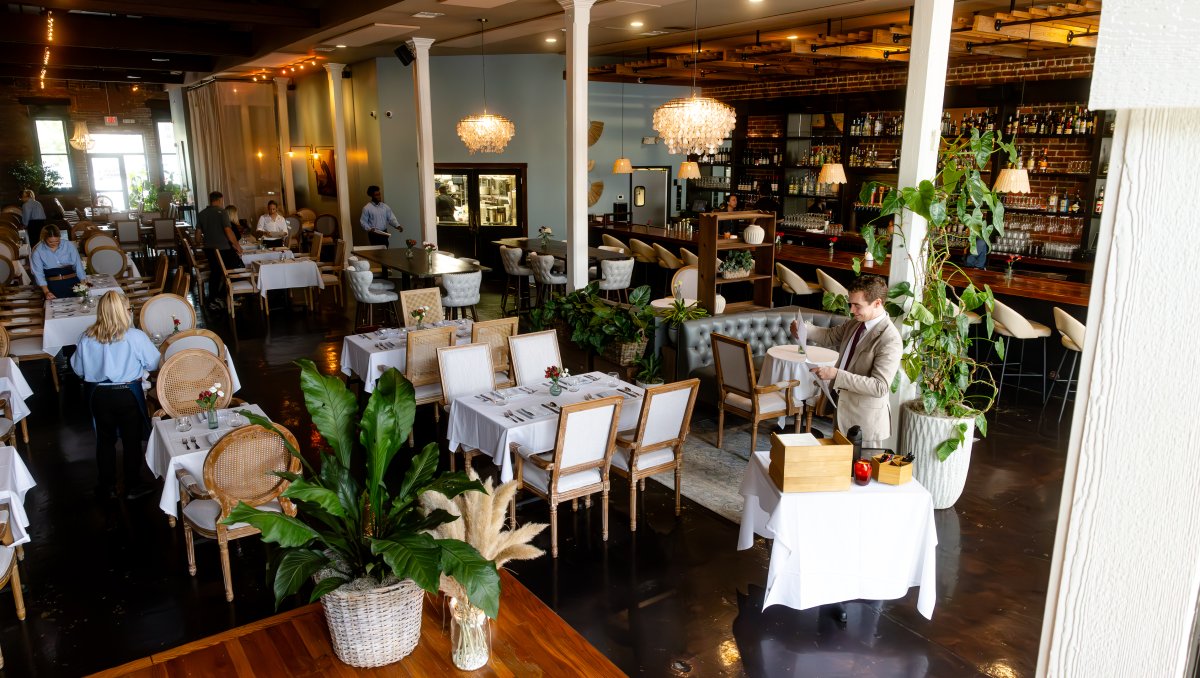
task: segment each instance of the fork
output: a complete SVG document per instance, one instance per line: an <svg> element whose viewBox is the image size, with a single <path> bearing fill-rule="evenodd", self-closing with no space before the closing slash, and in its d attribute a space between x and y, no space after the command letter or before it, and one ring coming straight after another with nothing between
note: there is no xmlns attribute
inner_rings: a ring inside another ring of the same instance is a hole
<svg viewBox="0 0 1200 678"><path fill-rule="evenodd" d="M192 436L190 439L191 444L194 445L196 450L200 450L201 448L198 443L195 436Z"/></svg>
<svg viewBox="0 0 1200 678"><path fill-rule="evenodd" d="M504 416L517 423L523 423L524 420L515 414L514 414L512 410L507 410L504 414Z"/></svg>
<svg viewBox="0 0 1200 678"><path fill-rule="evenodd" d="M186 451L191 449L188 442L188 438L185 436L181 438L181 442L184 446Z"/></svg>

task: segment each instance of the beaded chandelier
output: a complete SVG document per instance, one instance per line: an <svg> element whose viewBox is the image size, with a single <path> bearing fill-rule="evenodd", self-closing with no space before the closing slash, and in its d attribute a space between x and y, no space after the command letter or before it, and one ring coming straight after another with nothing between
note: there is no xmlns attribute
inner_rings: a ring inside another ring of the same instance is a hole
<svg viewBox="0 0 1200 678"><path fill-rule="evenodd" d="M482 153L502 153L515 133L515 126L509 119L487 112L486 91L486 70L484 48L484 25L487 19L480 19L482 89L484 110L482 114L470 115L459 121L456 127L457 134L466 146L470 154Z"/></svg>
<svg viewBox="0 0 1200 678"><path fill-rule="evenodd" d="M734 130L736 114L733 108L713 98L696 95L696 84L699 60L698 17L699 0L696 0L694 7L693 83L691 96L670 100L655 110L653 117L653 127L666 144L669 153L695 155L715 152L725 138Z"/></svg>

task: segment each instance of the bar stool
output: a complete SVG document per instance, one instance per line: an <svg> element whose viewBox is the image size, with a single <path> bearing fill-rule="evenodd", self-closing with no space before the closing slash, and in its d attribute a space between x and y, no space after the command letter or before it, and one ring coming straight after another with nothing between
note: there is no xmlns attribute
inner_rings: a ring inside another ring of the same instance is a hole
<svg viewBox="0 0 1200 678"><path fill-rule="evenodd" d="M1079 357L1083 349L1086 326L1060 308L1054 306L1053 311L1056 328L1061 335L1061 343L1066 350L1060 360L1055 379L1051 383L1049 393L1044 402L1044 406L1053 395L1054 386L1058 383L1066 383L1058 422L1062 418L1068 398L1072 392L1072 384L1077 383L1075 372ZM1060 379L1062 366L1069 352L1072 359L1069 376L1066 380Z"/></svg>
<svg viewBox="0 0 1200 678"><path fill-rule="evenodd" d="M1001 365L1001 375L998 382L996 398L998 402L1006 378L1017 377L1017 388L1020 389L1020 379L1025 376L1039 376L1038 372L1025 372L1009 373L1008 369L1010 365L1023 370L1023 358L1025 342L1029 340L1041 340L1043 355L1041 376L1042 384L1041 397L1046 401L1046 340L1052 333L1048 326L1025 318L998 300L994 302L992 317L995 321L995 332L1003 337L1004 347L1004 361ZM1009 360L1012 339L1021 340L1021 357L1015 362Z"/></svg>
<svg viewBox="0 0 1200 678"><path fill-rule="evenodd" d="M635 261L631 258L622 260L601 260L600 265L602 276L598 282L598 289L604 293L605 298L609 298L609 292L616 292L618 302L623 296L626 304L628 301L628 289L631 282Z"/></svg>
<svg viewBox="0 0 1200 678"><path fill-rule="evenodd" d="M533 272L534 278L538 285L538 305L540 305L560 287L565 295L568 279L566 275L555 273L553 269L555 258L549 255L539 256L531 251L528 257L528 261Z"/></svg>
<svg viewBox="0 0 1200 678"><path fill-rule="evenodd" d="M442 276L442 287L446 290L446 294L442 297L442 304L448 318L464 318L469 310L472 321L477 321L476 305L480 302L481 270L462 273L446 274Z"/></svg>
<svg viewBox="0 0 1200 678"><path fill-rule="evenodd" d="M629 240L630 252L637 263L657 266L658 262L658 256L654 249L641 240L635 239ZM648 266L641 266L641 278L644 282L649 280L649 270Z"/></svg>
<svg viewBox="0 0 1200 678"><path fill-rule="evenodd" d="M781 263L775 263L776 274L781 283L784 292L789 293L790 297L789 304L794 306L794 296L798 294L801 295L810 295L816 293L822 289L820 285L815 283L809 283L805 281L796 273Z"/></svg>
<svg viewBox="0 0 1200 678"><path fill-rule="evenodd" d="M632 252L629 247L621 241L613 236L606 234L602 234L602 241L605 246L612 248L618 248L614 251L618 251L623 254L628 254Z"/></svg>
<svg viewBox="0 0 1200 678"><path fill-rule="evenodd" d="M520 264L524 251L519 248L511 248L500 245L501 261L506 273L506 285L501 298L501 315L507 314L506 303L510 290L516 299L516 313L520 313L524 308L528 310L529 292L529 279L533 274L533 270Z"/></svg>
<svg viewBox="0 0 1200 678"><path fill-rule="evenodd" d="M693 266L699 266L699 260L698 256L686 248L682 246L679 251L680 253L680 259L683 261L684 265Z"/></svg>
<svg viewBox="0 0 1200 678"><path fill-rule="evenodd" d="M683 262L671 252L656 242L652 246L657 256L658 266L665 271L664 279L671 277L675 272L684 266Z"/></svg>
<svg viewBox="0 0 1200 678"><path fill-rule="evenodd" d="M822 270L818 268L816 271L819 287L826 292L836 295L840 295L848 299L848 290L839 282L827 274Z"/></svg>

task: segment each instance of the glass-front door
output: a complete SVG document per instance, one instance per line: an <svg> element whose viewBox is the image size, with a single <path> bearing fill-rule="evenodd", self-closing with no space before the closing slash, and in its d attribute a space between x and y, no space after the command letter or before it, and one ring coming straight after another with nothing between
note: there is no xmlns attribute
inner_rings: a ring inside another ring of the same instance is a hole
<svg viewBox="0 0 1200 678"><path fill-rule="evenodd" d="M128 197L134 185L145 181L148 176L147 160L144 151L144 142L142 136L137 134L96 134L92 136L94 143L93 148L88 151L93 189L96 196L104 196L111 201L113 212L119 212L129 209Z"/></svg>
<svg viewBox="0 0 1200 678"><path fill-rule="evenodd" d="M507 238L522 237L527 234L525 171L525 164L481 164L477 165L437 164L435 168L436 201L435 206L438 223L438 235L440 248L460 256L471 257L494 269L500 269L499 250L495 241Z"/></svg>

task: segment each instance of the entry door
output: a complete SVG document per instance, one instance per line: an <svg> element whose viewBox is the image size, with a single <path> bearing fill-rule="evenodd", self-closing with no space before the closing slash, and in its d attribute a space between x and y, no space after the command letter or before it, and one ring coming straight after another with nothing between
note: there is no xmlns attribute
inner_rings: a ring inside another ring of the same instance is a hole
<svg viewBox="0 0 1200 678"><path fill-rule="evenodd" d="M497 240L527 235L525 169L525 164L481 164L477 165L437 164L435 168L435 183L437 192L438 235L440 247L457 255L478 259L485 265L497 270L501 268L498 246L492 243Z"/></svg>
<svg viewBox="0 0 1200 678"><path fill-rule="evenodd" d="M663 167L635 167L631 177L630 201L632 213L632 221L636 224L647 224L661 227L667 223L669 212L670 169Z"/></svg>

